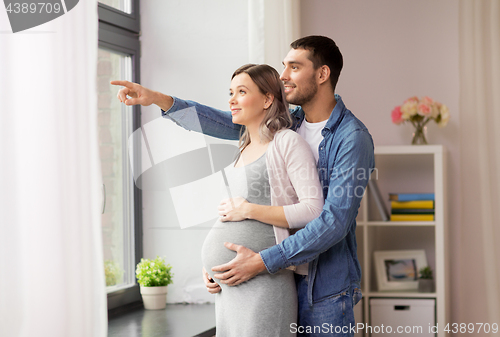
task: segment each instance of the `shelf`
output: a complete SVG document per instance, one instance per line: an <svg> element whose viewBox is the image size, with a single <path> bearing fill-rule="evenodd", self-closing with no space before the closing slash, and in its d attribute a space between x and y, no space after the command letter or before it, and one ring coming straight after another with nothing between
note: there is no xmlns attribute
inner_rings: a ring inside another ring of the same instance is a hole
<svg viewBox="0 0 500 337"><path fill-rule="evenodd" d="M381 297L400 298L404 297L413 298L437 298L436 292L432 293L425 293L413 291L398 291L400 292L394 291L386 292L370 292L365 295L363 292L363 296L372 297Z"/></svg>
<svg viewBox="0 0 500 337"><path fill-rule="evenodd" d="M375 155L390 155L394 154L394 155L417 154L439 154L443 152L443 145L421 145L417 146L413 145L407 146L375 146Z"/></svg>
<svg viewBox="0 0 500 337"><path fill-rule="evenodd" d="M384 298L431 299L435 300L435 319L440 324L449 321L449 304L450 294L447 285L447 267L448 261L446 241L447 226L446 205L446 149L441 145L424 145L420 146L375 146L375 153L376 168L372 174L377 183L383 198L384 207L390 212L390 203L383 197L392 192L405 193L435 193L435 212L434 221L383 221L377 205L372 194L368 192L362 199L357 219L358 255L362 269L362 275L361 285L363 292L364 303L369 303L371 298ZM422 250L426 252L427 263L435 272L435 293L423 293L415 290L378 291L377 271L373 254L377 251L403 251L406 250ZM363 322L368 322L370 318L370 305L363 305ZM446 337L441 330L435 337Z"/></svg>
<svg viewBox="0 0 500 337"><path fill-rule="evenodd" d="M357 224L359 226L435 226L437 222L433 221L381 221L358 221Z"/></svg>

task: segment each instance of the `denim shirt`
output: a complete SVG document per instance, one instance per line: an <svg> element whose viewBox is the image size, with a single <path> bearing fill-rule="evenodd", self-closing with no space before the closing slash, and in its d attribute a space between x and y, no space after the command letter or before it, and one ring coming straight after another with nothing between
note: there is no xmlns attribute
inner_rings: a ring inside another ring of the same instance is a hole
<svg viewBox="0 0 500 337"><path fill-rule="evenodd" d="M374 147L372 139L367 129L345 106L340 96L335 94L337 103L322 131L323 139L319 145L318 171L323 191L325 202L322 212L319 217L311 221L302 229L278 244L260 252L261 257L268 271L273 273L293 265L298 265L309 262L308 283L308 301L310 305L323 299L360 287L361 270L357 255L356 230L356 217L370 174L374 167ZM174 105L167 111L162 111L162 115L172 120L185 129L201 132L207 135L225 139L238 140L241 126L233 123L230 112L225 112L191 101L182 100L174 97ZM306 117L300 106L291 111L293 122L292 129L296 131Z"/></svg>

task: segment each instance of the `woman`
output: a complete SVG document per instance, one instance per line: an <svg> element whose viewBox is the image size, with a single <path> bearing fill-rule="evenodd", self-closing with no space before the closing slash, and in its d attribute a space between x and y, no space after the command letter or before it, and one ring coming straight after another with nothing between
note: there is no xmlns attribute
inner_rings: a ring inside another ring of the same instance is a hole
<svg viewBox="0 0 500 337"><path fill-rule="evenodd" d="M275 69L267 65L246 65L236 70L232 77L229 102L233 123L243 125L240 141L240 154L234 164L225 170L230 194L234 198L223 201L219 209L221 216L207 236L202 249L203 268L213 277L212 267L223 264L233 259L237 253L224 247L224 241L239 244L258 252L280 242L289 235L288 229L301 228L320 214L323 204L322 191L317 174L315 161L308 144L296 133L288 129L292 123L285 98L283 85ZM218 337L231 336L291 336L290 324L297 321L297 299L294 279L292 270L282 270L275 274L263 273L235 287L221 286L221 291L216 294L216 328Z"/></svg>

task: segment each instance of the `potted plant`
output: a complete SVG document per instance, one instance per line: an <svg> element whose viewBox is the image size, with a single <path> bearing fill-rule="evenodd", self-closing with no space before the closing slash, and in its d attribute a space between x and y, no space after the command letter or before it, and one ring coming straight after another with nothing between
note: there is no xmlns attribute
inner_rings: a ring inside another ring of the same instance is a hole
<svg viewBox="0 0 500 337"><path fill-rule="evenodd" d="M166 307L167 287L168 285L173 283L172 279L173 275L171 272L172 267L168 264L166 265L164 259L157 256L157 258L152 260L142 258L136 269L136 275L138 282L140 285L140 291L142 296L145 309L152 310L164 309Z"/></svg>
<svg viewBox="0 0 500 337"><path fill-rule="evenodd" d="M433 274L432 269L428 266L425 267L420 269L419 274L420 272L420 276L418 280L418 291L421 292L434 292L434 285Z"/></svg>

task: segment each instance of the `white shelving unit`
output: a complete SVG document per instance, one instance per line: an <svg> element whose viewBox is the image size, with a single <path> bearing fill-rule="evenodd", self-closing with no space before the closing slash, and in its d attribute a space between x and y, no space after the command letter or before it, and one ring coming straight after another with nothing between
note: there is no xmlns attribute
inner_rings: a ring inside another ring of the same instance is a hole
<svg viewBox="0 0 500 337"><path fill-rule="evenodd" d="M395 298L418 299L426 298L435 299L436 303L436 321L439 325L438 337L446 336L443 330L445 324L449 321L449 286L447 278L448 272L447 242L446 185L445 177L446 167L446 152L444 147L440 145L421 145L417 146L376 146L375 151L375 163L376 169L373 174L386 204L386 208L390 212L390 204L388 200L388 193L435 193L435 221L415 222L383 222L369 190L363 198L357 220L358 257L361 264L363 275L361 284L363 295L363 320L366 325L370 325L369 303L371 298ZM427 261L433 270L436 290L434 293L420 293L416 291L378 291L374 261L373 252L379 250L413 250L423 248L426 252Z"/></svg>

